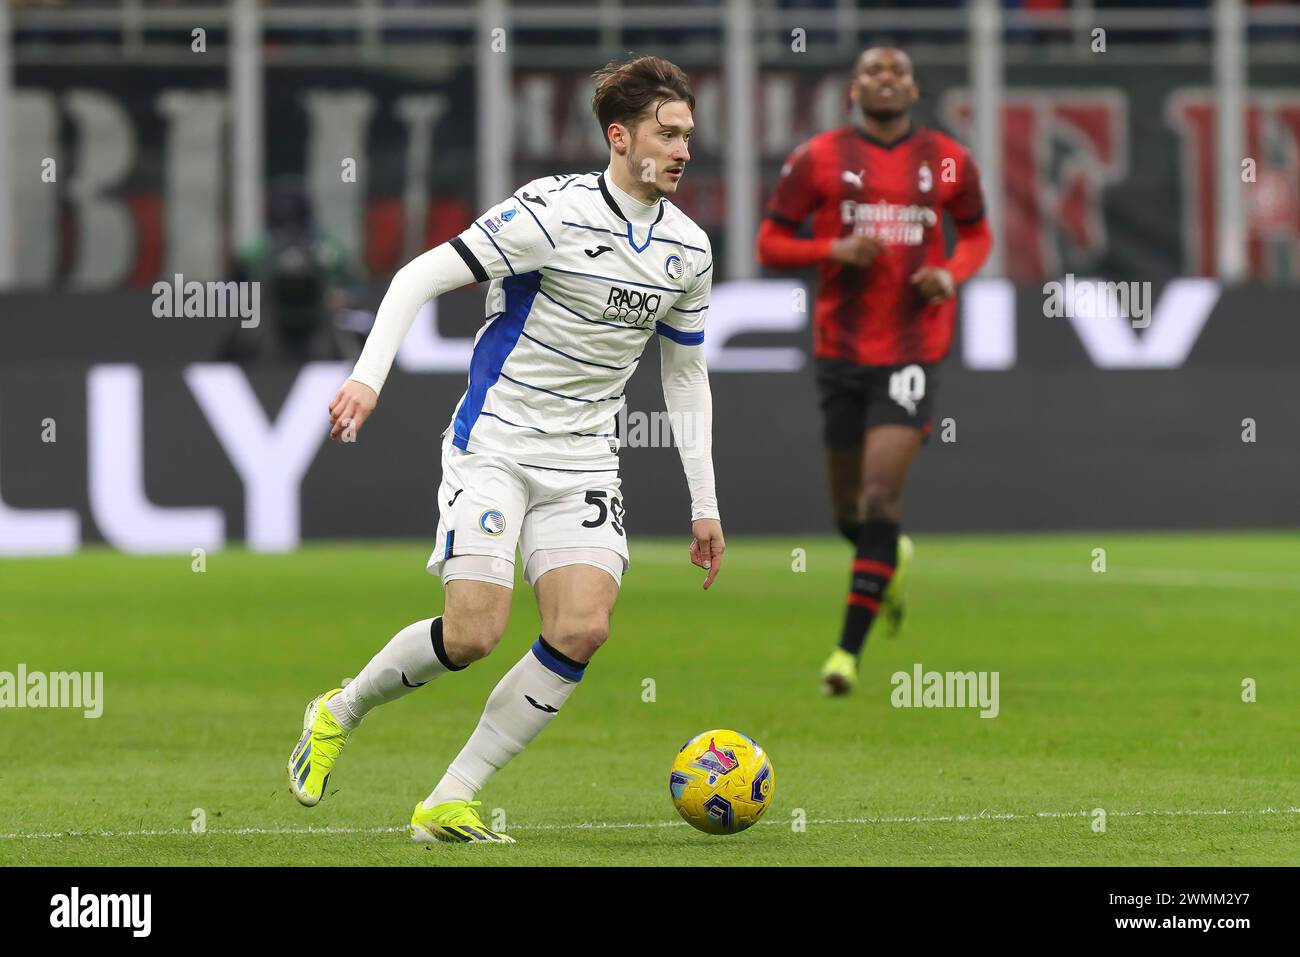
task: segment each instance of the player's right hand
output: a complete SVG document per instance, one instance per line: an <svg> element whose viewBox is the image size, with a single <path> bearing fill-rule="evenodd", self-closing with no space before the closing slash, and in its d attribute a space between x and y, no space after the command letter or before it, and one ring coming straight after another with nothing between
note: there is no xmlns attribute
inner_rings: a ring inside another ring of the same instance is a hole
<svg viewBox="0 0 1300 957"><path fill-rule="evenodd" d="M373 412L377 404L378 395L370 386L348 378L335 395L329 406L329 413L331 425L330 439L337 442L353 442L361 426Z"/></svg>
<svg viewBox="0 0 1300 957"><path fill-rule="evenodd" d="M830 246L829 258L833 261L846 265L862 268L868 268L885 249L884 244L875 237L855 234L834 240Z"/></svg>
<svg viewBox="0 0 1300 957"><path fill-rule="evenodd" d="M692 542L690 548L691 562L709 572L702 587L707 590L713 582L721 568L725 545L720 520L700 517L692 522Z"/></svg>

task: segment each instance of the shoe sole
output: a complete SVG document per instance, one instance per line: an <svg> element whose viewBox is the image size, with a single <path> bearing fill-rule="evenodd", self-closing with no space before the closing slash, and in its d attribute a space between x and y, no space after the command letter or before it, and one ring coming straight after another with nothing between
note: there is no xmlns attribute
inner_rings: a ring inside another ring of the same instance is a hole
<svg viewBox="0 0 1300 957"><path fill-rule="evenodd" d="M511 844L516 843L513 838L509 838L503 835L501 840L483 840L465 839L458 836L451 835L436 826L425 826L412 823L410 827L411 837L414 842L430 847L440 843L463 844Z"/></svg>
<svg viewBox="0 0 1300 957"><path fill-rule="evenodd" d="M420 825L413 824L409 825L411 838L414 842L432 846L433 845L440 842L450 842L449 838L442 837Z"/></svg>

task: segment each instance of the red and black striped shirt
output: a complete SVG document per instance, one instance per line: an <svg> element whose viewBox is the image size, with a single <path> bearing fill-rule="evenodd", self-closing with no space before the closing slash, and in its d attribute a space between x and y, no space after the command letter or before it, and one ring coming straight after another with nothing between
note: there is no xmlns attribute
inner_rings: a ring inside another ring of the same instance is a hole
<svg viewBox="0 0 1300 957"><path fill-rule="evenodd" d="M927 306L908 280L919 267L947 262L941 216L946 210L960 229L981 224L984 214L978 170L966 149L938 130L915 126L892 144L879 141L852 125L817 135L794 150L786 161L766 212L769 219L796 230L810 214L814 238L830 240L857 232L879 238L887 247L867 270L822 259L814 319L814 354L845 359L864 365L891 365L942 360L951 345L956 300Z"/></svg>

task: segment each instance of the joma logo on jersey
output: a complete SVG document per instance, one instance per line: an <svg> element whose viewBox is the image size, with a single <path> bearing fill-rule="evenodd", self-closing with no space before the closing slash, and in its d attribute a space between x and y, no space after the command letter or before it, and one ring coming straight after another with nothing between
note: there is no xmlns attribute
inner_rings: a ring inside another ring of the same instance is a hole
<svg viewBox="0 0 1300 957"><path fill-rule="evenodd" d="M604 319L613 319L635 326L647 326L655 321L661 300L660 294L634 290L628 290L621 287L611 287L606 306L603 314Z"/></svg>

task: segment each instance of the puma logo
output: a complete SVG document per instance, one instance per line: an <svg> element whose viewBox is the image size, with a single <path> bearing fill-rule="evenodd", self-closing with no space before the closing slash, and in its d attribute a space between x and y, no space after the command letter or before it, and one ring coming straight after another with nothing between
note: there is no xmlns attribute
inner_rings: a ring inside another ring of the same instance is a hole
<svg viewBox="0 0 1300 957"><path fill-rule="evenodd" d="M612 247L601 245L594 250L585 249L584 251L587 256L594 259L606 252L612 251Z"/></svg>
<svg viewBox="0 0 1300 957"><path fill-rule="evenodd" d="M528 702L535 708L544 712L553 714L558 712L558 708L552 707L552 706L540 703L531 696L526 694L525 697Z"/></svg>
<svg viewBox="0 0 1300 957"><path fill-rule="evenodd" d="M865 172L865 169L858 171L856 174L846 170L842 174L842 180L847 183L851 184L860 189L863 187L862 178Z"/></svg>

